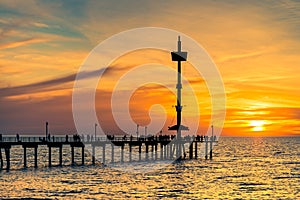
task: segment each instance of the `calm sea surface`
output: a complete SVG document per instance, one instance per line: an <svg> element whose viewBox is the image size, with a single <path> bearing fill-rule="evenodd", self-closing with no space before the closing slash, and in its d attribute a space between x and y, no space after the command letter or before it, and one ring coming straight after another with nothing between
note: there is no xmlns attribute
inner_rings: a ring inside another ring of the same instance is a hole
<svg viewBox="0 0 300 200"><path fill-rule="evenodd" d="M12 159L12 170L7 173L4 169L0 174L0 198L37 198L60 199L102 199L147 198L156 199L165 198L200 199L280 199L284 198L293 199L300 199L300 137L272 138L244 138L222 137L214 148L214 160L206 160L202 157L197 160L187 160L180 163L170 164L157 169L157 165L150 166L154 169L144 173L133 173L136 166L149 168L149 164L139 162L123 164L116 168L99 165L94 166L58 167L48 168L46 152L39 160L39 167L36 171L33 167L33 156L31 150L28 150L28 169L23 169L22 154L22 148L11 149L14 155ZM64 152L64 166L70 163L68 148ZM54 164L58 160L53 150ZM131 169L128 173L122 169Z"/></svg>

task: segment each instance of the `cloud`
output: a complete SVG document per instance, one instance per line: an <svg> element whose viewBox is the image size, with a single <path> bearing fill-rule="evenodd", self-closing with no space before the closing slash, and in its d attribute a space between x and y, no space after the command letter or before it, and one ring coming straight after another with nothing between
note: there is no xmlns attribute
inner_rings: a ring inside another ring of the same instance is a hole
<svg viewBox="0 0 300 200"><path fill-rule="evenodd" d="M116 71L117 73L121 70L124 70L124 66L123 68L119 68L115 66L115 67L102 68L97 70L91 71L84 71L80 73L82 74L76 73L70 74L65 76L52 79L35 83L24 85L12 87L0 88L0 97L5 97L19 95L26 94L30 94L39 92L52 91L59 90L63 89L62 85L69 83L72 83L76 79L80 81L85 79L92 78L96 76L98 76L99 73L104 72L105 76L109 76L110 74L114 74ZM69 85L68 88L72 88L73 85Z"/></svg>
<svg viewBox="0 0 300 200"><path fill-rule="evenodd" d="M49 80L31 84L19 86L14 87L0 88L0 97L5 97L19 95L25 94L29 94L44 91L49 91L57 90L61 88L61 84L67 83L75 80L76 74L70 74L72 75L67 75L67 76ZM52 87L55 86L55 88L48 89L51 87Z"/></svg>
<svg viewBox="0 0 300 200"><path fill-rule="evenodd" d="M236 60L236 59L239 60L247 58L251 58L260 56L264 54L266 52L262 51L256 51L258 52L253 52L241 54L237 54L233 55L225 56L220 59L219 58L219 62L224 62Z"/></svg>
<svg viewBox="0 0 300 200"><path fill-rule="evenodd" d="M44 23L38 22L34 22L33 25L40 28L47 28L50 26Z"/></svg>
<svg viewBox="0 0 300 200"><path fill-rule="evenodd" d="M17 47L24 46L32 44L37 43L47 42L48 41L47 39L37 38L28 38L30 39L25 39L17 41L11 42L5 44L1 44L0 46L0 50L3 49L15 48Z"/></svg>

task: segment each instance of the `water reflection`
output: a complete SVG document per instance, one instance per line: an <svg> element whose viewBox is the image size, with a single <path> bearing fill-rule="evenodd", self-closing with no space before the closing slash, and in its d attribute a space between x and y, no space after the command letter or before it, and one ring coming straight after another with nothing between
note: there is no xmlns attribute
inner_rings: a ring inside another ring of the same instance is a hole
<svg viewBox="0 0 300 200"><path fill-rule="evenodd" d="M47 158L40 158L45 160L45 167L35 170L32 168L25 170L13 170L9 172L1 172L0 185L0 196L3 198L7 197L14 198L24 197L41 198L135 198L211 198L209 199L220 198L224 199L233 198L251 198L255 199L270 198L288 198L295 199L299 198L300 158L299 153L300 145L299 138L260 138L221 138L217 146L214 151L215 156L211 161L202 159L185 161L181 163L167 165L163 168L149 173L128 173L112 168L106 167L99 164L95 166L84 166L53 168L47 168ZM22 165L19 158L15 157L13 165ZM143 165L143 163L136 162L135 165ZM18 154L21 156L22 152Z"/></svg>

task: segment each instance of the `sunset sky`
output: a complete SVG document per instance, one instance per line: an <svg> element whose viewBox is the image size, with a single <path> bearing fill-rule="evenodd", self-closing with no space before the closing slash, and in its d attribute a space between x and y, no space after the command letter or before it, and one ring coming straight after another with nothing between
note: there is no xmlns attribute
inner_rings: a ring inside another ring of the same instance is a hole
<svg viewBox="0 0 300 200"><path fill-rule="evenodd" d="M226 118L222 135L241 136L300 136L300 2L296 0L235 0L213 1L209 0L179 1L119 1L115 0L103 1L9 1L1 0L0 8L0 133L9 134L44 133L44 122L49 121L51 134L70 134L75 132L72 111L72 93L75 76L85 59L96 45L113 35L130 29L149 26L173 29L182 32L195 40L205 48L215 62L223 79L226 95ZM112 63L99 84L96 100L97 116L106 123L105 130L116 131L111 127L112 117L107 108L115 80L133 67L145 62L152 62L159 57L161 64L175 68L176 64L171 62L169 53L151 50L144 50L124 55ZM145 127L149 122L148 111L152 104L161 103L165 108L168 118L164 129L171 124L174 113L175 98L170 91L163 87L149 84L136 90L130 103L130 111L134 121ZM182 72L197 92L198 105L201 112L199 132L206 130L210 123L210 97L205 83L202 78L189 63L184 63ZM194 109L186 105L186 116ZM177 38L174 38L174 48L169 51L175 50ZM174 77L174 88L176 81Z"/></svg>

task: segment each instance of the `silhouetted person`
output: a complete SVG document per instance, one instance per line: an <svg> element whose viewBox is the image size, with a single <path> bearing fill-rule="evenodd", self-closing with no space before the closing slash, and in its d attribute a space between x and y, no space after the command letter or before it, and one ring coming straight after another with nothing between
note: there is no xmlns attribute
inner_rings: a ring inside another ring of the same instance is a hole
<svg viewBox="0 0 300 200"><path fill-rule="evenodd" d="M55 138L53 134L52 139L54 143L54 141Z"/></svg>
<svg viewBox="0 0 300 200"><path fill-rule="evenodd" d="M66 135L66 142L68 142L68 135Z"/></svg>
<svg viewBox="0 0 300 200"><path fill-rule="evenodd" d="M16 134L16 139L18 143L19 141L19 134Z"/></svg>
<svg viewBox="0 0 300 200"><path fill-rule="evenodd" d="M80 140L81 140L79 135L77 134L75 134L74 136L73 134L73 138L74 142L80 142Z"/></svg>
<svg viewBox="0 0 300 200"><path fill-rule="evenodd" d="M0 141L2 141L2 134L0 134Z"/></svg>

